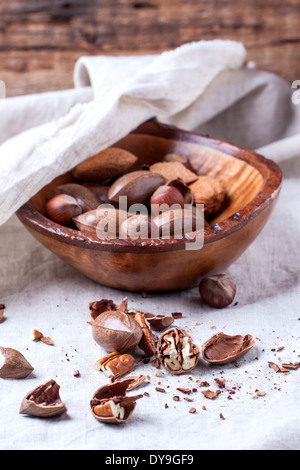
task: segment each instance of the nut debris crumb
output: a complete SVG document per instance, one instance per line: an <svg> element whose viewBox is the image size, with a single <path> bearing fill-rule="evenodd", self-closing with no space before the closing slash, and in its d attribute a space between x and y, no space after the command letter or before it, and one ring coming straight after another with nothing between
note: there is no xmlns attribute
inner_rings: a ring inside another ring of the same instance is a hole
<svg viewBox="0 0 300 470"><path fill-rule="evenodd" d="M74 377L80 377L80 373L79 370L74 371L74 375L73 373Z"/></svg>
<svg viewBox="0 0 300 470"><path fill-rule="evenodd" d="M266 393L265 391L256 390L255 393L251 394L250 397L252 399L257 399L259 397L263 397L267 394Z"/></svg>
<svg viewBox="0 0 300 470"><path fill-rule="evenodd" d="M4 314L4 310L0 310L0 323L3 318Z"/></svg>
<svg viewBox="0 0 300 470"><path fill-rule="evenodd" d="M220 415L219 415L222 420L225 420L225 418L221 412Z"/></svg>
<svg viewBox="0 0 300 470"><path fill-rule="evenodd" d="M196 411L196 408L190 408L189 413L193 414L196 413L197 409Z"/></svg>
<svg viewBox="0 0 300 470"><path fill-rule="evenodd" d="M218 390L215 392L214 392L210 390L206 390L201 392L206 398L214 400L212 399L214 399L218 396L221 392L222 391Z"/></svg>
<svg viewBox="0 0 300 470"><path fill-rule="evenodd" d="M156 387L155 390L162 393L165 393L167 391L165 389L160 387Z"/></svg>
<svg viewBox="0 0 300 470"><path fill-rule="evenodd" d="M184 388L178 387L177 390L185 394L189 394L193 391L192 390L188 388Z"/></svg>

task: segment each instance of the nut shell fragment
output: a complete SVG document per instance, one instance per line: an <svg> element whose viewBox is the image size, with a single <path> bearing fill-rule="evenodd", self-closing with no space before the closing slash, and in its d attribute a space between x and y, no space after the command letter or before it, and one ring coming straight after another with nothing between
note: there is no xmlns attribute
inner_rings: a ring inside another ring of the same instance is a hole
<svg viewBox="0 0 300 470"><path fill-rule="evenodd" d="M34 369L21 353L15 349L9 348L0 347L0 354L2 354L4 361L4 363L0 369L0 378L9 379L18 379L25 378L31 374Z"/></svg>
<svg viewBox="0 0 300 470"><path fill-rule="evenodd" d="M157 350L158 358L167 371L173 374L181 374L193 370L196 366L198 362L200 354L198 346L193 343L189 335L184 330L174 327L162 334L158 341Z"/></svg>
<svg viewBox="0 0 300 470"><path fill-rule="evenodd" d="M152 329L156 331L160 331L165 329L169 327L174 321L174 317L173 316L159 315L155 315L151 313L145 313L144 315L147 321L150 325Z"/></svg>
<svg viewBox="0 0 300 470"><path fill-rule="evenodd" d="M59 392L60 386L53 380L51 380L29 392L23 400L20 409L19 413L43 418L48 418L59 415L67 411L65 404L61 400Z"/></svg>
<svg viewBox="0 0 300 470"><path fill-rule="evenodd" d="M223 185L218 179L207 176L199 176L198 179L189 186L194 198L196 204L204 204L206 216L207 215L216 213L220 210L225 198L225 190Z"/></svg>
<svg viewBox="0 0 300 470"><path fill-rule="evenodd" d="M234 361L238 359L248 352L255 344L254 340L250 334L244 335L246 336L240 335L230 336L221 332L214 335L207 341L203 344L202 349L203 358L208 362L215 364L226 364Z"/></svg>
<svg viewBox="0 0 300 470"><path fill-rule="evenodd" d="M90 302L88 307L91 318L94 320L101 314L108 311L120 311L126 313L127 313L128 303L128 298L126 297L122 299L122 301L120 305L116 305L113 300L103 299L99 301Z"/></svg>
<svg viewBox="0 0 300 470"><path fill-rule="evenodd" d="M139 344L139 348L143 350L148 357L152 357L156 352L156 348L154 342L154 336L146 319L144 314L141 312L137 312L134 317L136 321L140 326L142 330L143 334L141 340Z"/></svg>

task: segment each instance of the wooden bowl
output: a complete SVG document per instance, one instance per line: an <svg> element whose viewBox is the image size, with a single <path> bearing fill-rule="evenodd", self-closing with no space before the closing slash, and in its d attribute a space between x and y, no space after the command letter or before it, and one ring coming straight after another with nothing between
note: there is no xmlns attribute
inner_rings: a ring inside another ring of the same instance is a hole
<svg viewBox="0 0 300 470"><path fill-rule="evenodd" d="M45 203L53 195L54 186L72 181L71 173L61 176L45 187L17 212L18 217L36 239L70 265L94 281L107 286L124 290L142 292L180 290L198 285L200 278L209 273L222 273L239 257L258 235L269 218L279 195L282 179L282 172L274 162L257 154L222 141L162 125L153 120L146 123L118 142L115 146L130 151L140 158L134 169L140 169L142 165L161 161L165 154L173 152L186 155L198 173L220 178L226 186L228 198L226 206L211 222L210 227L204 232L204 247L199 250L186 250L184 240L100 240L95 236L58 225L45 217Z"/></svg>

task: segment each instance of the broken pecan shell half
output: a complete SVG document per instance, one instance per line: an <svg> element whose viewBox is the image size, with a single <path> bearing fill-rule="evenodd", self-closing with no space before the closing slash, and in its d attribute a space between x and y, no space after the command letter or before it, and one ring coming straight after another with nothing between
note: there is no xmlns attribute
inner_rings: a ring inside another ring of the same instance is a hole
<svg viewBox="0 0 300 470"><path fill-rule="evenodd" d="M156 348L154 342L154 336L150 328L150 326L145 317L144 313L140 312L137 312L134 317L135 321L139 324L142 330L143 334L140 343L138 344L139 348L143 350L148 357L151 357L156 354Z"/></svg>
<svg viewBox="0 0 300 470"><path fill-rule="evenodd" d="M61 414L67 411L65 404L61 400L59 392L60 386L53 380L51 380L36 388L27 394L23 400L20 409L19 413L43 418L48 418L56 416Z"/></svg>
<svg viewBox="0 0 300 470"><path fill-rule="evenodd" d="M174 327L162 334L158 341L157 350L158 357L161 363L167 371L173 374L181 374L190 371L195 368L198 362L200 354L198 346L193 343L190 337L184 330Z"/></svg>
<svg viewBox="0 0 300 470"><path fill-rule="evenodd" d="M230 336L221 332L214 335L207 341L202 345L202 350L203 358L208 362L215 364L224 364L232 362L240 358L245 354L254 346L255 342L253 338L250 334L244 335L246 336L240 335Z"/></svg>
<svg viewBox="0 0 300 470"><path fill-rule="evenodd" d="M94 417L99 421L106 423L124 423L130 418L136 406L136 401L144 396L140 395L130 397L126 396L126 393L133 381L132 379L124 379L124 380L115 382L101 387L97 390L90 402L91 411Z"/></svg>

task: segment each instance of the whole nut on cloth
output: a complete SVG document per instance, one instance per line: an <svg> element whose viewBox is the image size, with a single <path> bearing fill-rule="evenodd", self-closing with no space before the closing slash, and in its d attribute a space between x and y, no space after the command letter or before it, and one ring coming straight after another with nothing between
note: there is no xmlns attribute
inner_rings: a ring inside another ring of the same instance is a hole
<svg viewBox="0 0 300 470"><path fill-rule="evenodd" d="M230 276L226 274L218 274L202 279L199 285L199 291L202 301L208 305L215 308L224 308L231 304L235 298L236 292L236 284Z"/></svg>
<svg viewBox="0 0 300 470"><path fill-rule="evenodd" d="M90 403L91 412L96 419L104 423L124 423L129 419L135 409L137 400L143 397L143 395L139 395L130 397L126 396L127 390L135 379L133 378L129 378L100 387L95 393Z"/></svg>
<svg viewBox="0 0 300 470"><path fill-rule="evenodd" d="M61 400L59 392L60 386L53 380L51 380L36 388L27 394L23 400L20 409L19 413L42 418L48 418L59 415L67 411L65 404Z"/></svg>
<svg viewBox="0 0 300 470"><path fill-rule="evenodd" d="M135 363L135 359L131 355L127 353L126 354L122 354L117 351L115 351L95 362L95 369L103 371L107 377L122 376L129 372L133 367Z"/></svg>
<svg viewBox="0 0 300 470"><path fill-rule="evenodd" d="M174 327L162 334L158 341L157 350L158 358L167 371L173 374L181 374L193 370L196 366L198 362L200 354L198 346L193 343L189 335L184 330Z"/></svg>
<svg viewBox="0 0 300 470"><path fill-rule="evenodd" d="M31 374L34 369L31 365L20 352L14 349L10 348L0 347L0 378L7 379L20 379L25 378ZM3 360L1 362L1 355Z"/></svg>
<svg viewBox="0 0 300 470"><path fill-rule="evenodd" d="M116 351L123 352L134 349L141 341L143 333L142 329L138 323L129 315L123 312L117 311L107 311L98 316L92 323L92 333L94 340L108 352L112 352Z"/></svg>

